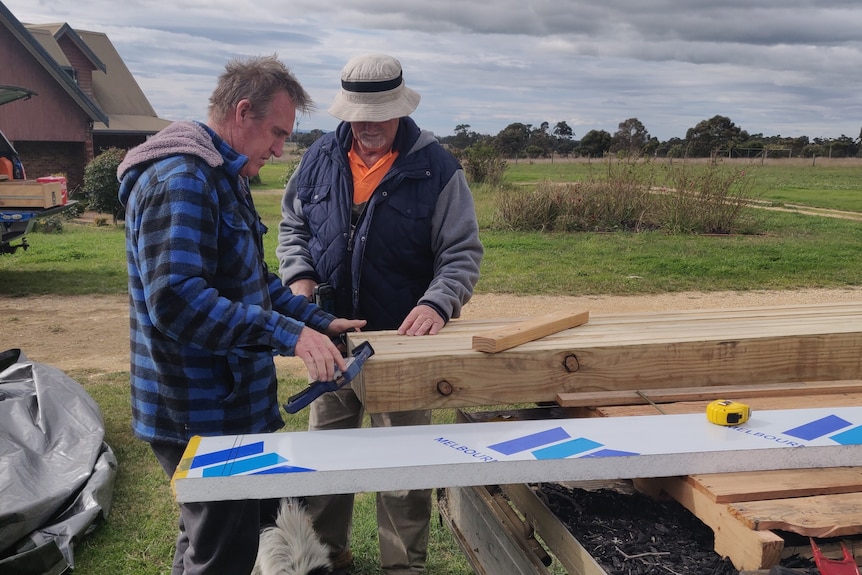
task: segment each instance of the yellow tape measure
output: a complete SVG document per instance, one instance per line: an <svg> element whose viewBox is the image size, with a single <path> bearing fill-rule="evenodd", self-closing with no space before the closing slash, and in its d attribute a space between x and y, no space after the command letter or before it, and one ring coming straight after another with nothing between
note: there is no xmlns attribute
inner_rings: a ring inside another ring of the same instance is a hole
<svg viewBox="0 0 862 575"><path fill-rule="evenodd" d="M730 400L716 400L709 403L707 407L706 413L708 421L714 424L728 426L738 425L748 421L752 412L748 405Z"/></svg>

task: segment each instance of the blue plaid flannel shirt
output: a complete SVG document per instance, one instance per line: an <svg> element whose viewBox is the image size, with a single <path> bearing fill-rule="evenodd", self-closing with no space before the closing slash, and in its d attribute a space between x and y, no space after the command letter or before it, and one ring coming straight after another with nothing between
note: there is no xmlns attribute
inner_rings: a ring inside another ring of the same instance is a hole
<svg viewBox="0 0 862 575"><path fill-rule="evenodd" d="M126 209L126 238L130 299L131 386L133 432L143 440L185 443L191 436L270 432L282 427L273 354L292 355L303 324L323 332L334 317L282 286L278 277L268 271L263 254L262 234L266 232L239 171L247 160L205 126L225 164L215 168L196 155L177 154L132 166L121 179L120 198Z"/></svg>

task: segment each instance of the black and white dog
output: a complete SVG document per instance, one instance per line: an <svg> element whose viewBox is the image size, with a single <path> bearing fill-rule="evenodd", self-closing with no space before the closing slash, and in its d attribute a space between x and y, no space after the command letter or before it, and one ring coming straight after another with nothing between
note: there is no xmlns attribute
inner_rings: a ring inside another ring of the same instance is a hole
<svg viewBox="0 0 862 575"><path fill-rule="evenodd" d="M329 548L321 542L312 525L311 520L300 501L290 498L286 498L281 501L275 525L265 528L261 531L257 559L251 575L324 575L330 572L331 565Z"/></svg>

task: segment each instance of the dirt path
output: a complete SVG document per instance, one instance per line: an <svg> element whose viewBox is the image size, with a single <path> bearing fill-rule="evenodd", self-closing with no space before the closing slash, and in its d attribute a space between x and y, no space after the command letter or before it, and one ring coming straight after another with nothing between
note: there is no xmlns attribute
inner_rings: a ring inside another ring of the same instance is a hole
<svg viewBox="0 0 862 575"><path fill-rule="evenodd" d="M4 318L0 332L0 351L19 347L32 360L52 365L64 371L85 370L95 373L128 371L128 305L126 296L38 296L22 298L0 297L0 317ZM490 295L477 294L464 309L463 319L498 318L529 318L561 309L578 309L598 313L632 312L751 307L782 305L862 301L862 288L816 290L729 292L690 292L649 296L585 296L569 297ZM293 358L278 358L280 367L294 371L300 371L299 361Z"/></svg>

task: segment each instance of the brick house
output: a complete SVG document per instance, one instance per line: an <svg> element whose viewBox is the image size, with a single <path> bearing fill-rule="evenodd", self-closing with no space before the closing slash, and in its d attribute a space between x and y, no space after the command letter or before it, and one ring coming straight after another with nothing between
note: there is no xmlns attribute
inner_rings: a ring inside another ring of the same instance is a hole
<svg viewBox="0 0 862 575"><path fill-rule="evenodd" d="M82 184L85 165L108 147L131 148L168 125L169 121L159 118L107 36L102 33L72 29L68 24L22 24L0 1L0 52L4 60L0 65L0 85L18 86L32 90L37 94L30 98L0 106L0 128L17 149L29 179L58 173L66 176L70 194Z"/></svg>

